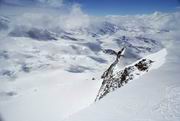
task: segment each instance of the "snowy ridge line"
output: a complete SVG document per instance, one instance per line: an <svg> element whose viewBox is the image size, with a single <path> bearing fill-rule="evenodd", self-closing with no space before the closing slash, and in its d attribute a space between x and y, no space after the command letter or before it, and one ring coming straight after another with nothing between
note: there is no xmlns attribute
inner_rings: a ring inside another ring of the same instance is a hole
<svg viewBox="0 0 180 121"><path fill-rule="evenodd" d="M165 58L167 54L166 48L161 50L153 54L151 54L139 60L132 64L127 66L123 69L119 71L116 72L107 78L104 78L101 86L97 96L95 100L95 101L99 100L105 96L109 93L116 90L117 89L123 86L130 81L138 78L143 75L147 72L153 69L156 69L163 65L165 62Z"/></svg>

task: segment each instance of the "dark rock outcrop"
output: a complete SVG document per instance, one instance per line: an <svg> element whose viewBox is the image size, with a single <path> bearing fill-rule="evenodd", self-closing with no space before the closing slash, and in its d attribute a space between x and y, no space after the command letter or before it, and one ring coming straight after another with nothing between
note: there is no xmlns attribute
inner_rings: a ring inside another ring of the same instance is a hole
<svg viewBox="0 0 180 121"><path fill-rule="evenodd" d="M109 74L105 74L108 76L103 77L103 81L97 96L95 101L99 100L105 96L109 93L121 87L127 83L131 80L132 80L137 76L141 75L143 73L148 71L150 67L153 62L152 60L146 59L141 59L141 60L136 63L136 64L129 66L125 67L124 69L119 71L115 73L111 72Z"/></svg>

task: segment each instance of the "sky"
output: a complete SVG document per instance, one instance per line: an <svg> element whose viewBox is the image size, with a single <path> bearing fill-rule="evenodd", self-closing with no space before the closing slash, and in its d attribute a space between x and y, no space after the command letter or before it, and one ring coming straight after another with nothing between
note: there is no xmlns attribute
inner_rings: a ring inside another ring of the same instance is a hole
<svg viewBox="0 0 180 121"><path fill-rule="evenodd" d="M79 4L81 7L83 11L90 15L121 15L143 14L152 13L157 11L164 12L169 12L173 11L180 10L180 0L0 0L0 4L5 3L9 3L15 5L20 5L29 6L40 5L52 7L56 7L57 8L66 5L67 7L73 4Z"/></svg>
<svg viewBox="0 0 180 121"><path fill-rule="evenodd" d="M72 2L77 2L81 4L84 11L85 10L87 13L91 14L102 15L111 14L109 15L113 14L117 15L122 14L141 14L152 13L156 11L160 11L165 12L175 11L180 4L180 0L69 0Z"/></svg>

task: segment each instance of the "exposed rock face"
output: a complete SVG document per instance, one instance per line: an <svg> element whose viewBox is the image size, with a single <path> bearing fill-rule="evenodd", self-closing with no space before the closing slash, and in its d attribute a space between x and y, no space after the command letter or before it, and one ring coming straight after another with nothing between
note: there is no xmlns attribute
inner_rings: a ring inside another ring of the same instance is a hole
<svg viewBox="0 0 180 121"><path fill-rule="evenodd" d="M132 80L136 77L141 75L145 72L149 72L148 71L150 67L153 62L152 60L146 59L141 59L141 60L136 63L136 64L129 66L125 67L124 69L119 71L115 73L112 73L108 76L103 78L102 86L101 87L99 91L95 101L99 100L105 96L109 93L119 88L127 83L131 80Z"/></svg>
<svg viewBox="0 0 180 121"><path fill-rule="evenodd" d="M113 53L117 56L116 59L110 66L103 74L101 77L102 78L107 78L111 77L111 76L113 73L114 68L117 64L119 61L121 56L123 56L122 53L124 52L125 48L122 48L118 53L112 50Z"/></svg>

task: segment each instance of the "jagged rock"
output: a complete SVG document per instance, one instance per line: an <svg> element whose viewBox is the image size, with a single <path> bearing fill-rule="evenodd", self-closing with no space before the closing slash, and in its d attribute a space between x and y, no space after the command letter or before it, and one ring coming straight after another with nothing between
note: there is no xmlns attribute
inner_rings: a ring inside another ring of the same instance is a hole
<svg viewBox="0 0 180 121"><path fill-rule="evenodd" d="M137 76L141 75L142 72L147 72L149 69L151 65L154 61L147 59L143 59L139 61L136 64L126 67L122 70L119 70L121 71L114 73L116 74L112 73L108 77L104 77L103 80L102 85L99 91L95 101L99 100L105 96L109 93L121 87L125 84L129 82L129 81L134 79Z"/></svg>
<svg viewBox="0 0 180 121"><path fill-rule="evenodd" d="M143 60L138 63L134 65L139 69L137 70L144 71L148 70L148 69L150 65L153 61L149 60L149 63L146 62L146 59L141 59Z"/></svg>
<svg viewBox="0 0 180 121"><path fill-rule="evenodd" d="M113 55L117 55L117 54L114 50L110 49L105 49L102 51L106 54Z"/></svg>
<svg viewBox="0 0 180 121"><path fill-rule="evenodd" d="M126 48L122 48L119 52L116 52L112 50L116 56L116 59L110 66L103 74L101 77L102 78L106 79L104 78L110 78L113 73L114 68L117 64L119 61L121 56L124 56L122 54L124 53L125 49Z"/></svg>

